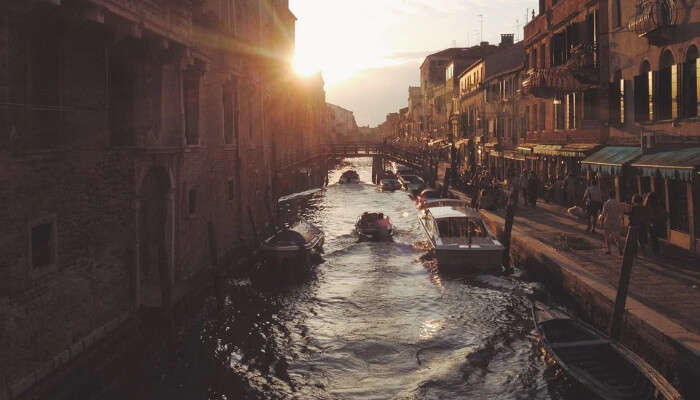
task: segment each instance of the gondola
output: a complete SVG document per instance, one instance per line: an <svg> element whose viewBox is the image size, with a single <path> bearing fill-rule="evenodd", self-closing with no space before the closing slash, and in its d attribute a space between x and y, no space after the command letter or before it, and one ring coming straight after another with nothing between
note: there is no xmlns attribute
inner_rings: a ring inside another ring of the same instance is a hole
<svg viewBox="0 0 700 400"><path fill-rule="evenodd" d="M604 400L681 400L681 396L662 375L637 355L625 347L560 309L548 307L540 302L534 302L532 306L532 315L544 349L569 376Z"/></svg>

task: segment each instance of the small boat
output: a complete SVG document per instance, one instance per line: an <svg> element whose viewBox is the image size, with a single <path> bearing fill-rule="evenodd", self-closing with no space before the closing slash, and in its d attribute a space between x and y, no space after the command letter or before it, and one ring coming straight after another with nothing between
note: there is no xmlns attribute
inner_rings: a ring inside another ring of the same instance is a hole
<svg viewBox="0 0 700 400"><path fill-rule="evenodd" d="M551 308L539 302L534 302L532 306L532 315L542 343L545 350L568 375L605 400L620 400L624 399L645 400L650 399L679 400L683 398L670 383L657 371L637 355L617 342L609 338L595 329L558 308Z"/></svg>
<svg viewBox="0 0 700 400"><path fill-rule="evenodd" d="M380 180L379 187L380 189L386 191L390 191L397 190L401 188L401 186L397 179L393 178L383 178Z"/></svg>
<svg viewBox="0 0 700 400"><path fill-rule="evenodd" d="M292 261L308 263L311 253L320 251L325 237L323 232L315 226L303 220L285 229L281 230L274 235L264 241L261 249L264 255L270 260L279 263L287 261Z"/></svg>
<svg viewBox="0 0 700 400"><path fill-rule="evenodd" d="M355 184L360 182L360 178L358 173L354 170L348 170L343 173L340 178L339 181L340 184Z"/></svg>
<svg viewBox="0 0 700 400"><path fill-rule="evenodd" d="M430 246L435 253L439 265L450 268L455 267L465 270L482 271L486 270L493 271L501 269L503 259L504 247L494 236L484 223L479 213L471 208L460 206L437 206L425 208L423 213L419 215L419 221L426 233Z"/></svg>
<svg viewBox="0 0 700 400"><path fill-rule="evenodd" d="M393 227L389 218L382 213L371 213L365 212L360 216L355 225L356 232L361 239L376 240L385 240L390 238L393 233Z"/></svg>
<svg viewBox="0 0 700 400"><path fill-rule="evenodd" d="M407 174L403 175L400 175L398 179L400 184L402 185L402 188L412 194L416 195L425 189L425 183L423 179L416 175Z"/></svg>
<svg viewBox="0 0 700 400"><path fill-rule="evenodd" d="M425 202L431 199L438 199L442 198L442 194L440 190L434 189L424 189L416 196L417 206L415 206L419 209L423 209Z"/></svg>

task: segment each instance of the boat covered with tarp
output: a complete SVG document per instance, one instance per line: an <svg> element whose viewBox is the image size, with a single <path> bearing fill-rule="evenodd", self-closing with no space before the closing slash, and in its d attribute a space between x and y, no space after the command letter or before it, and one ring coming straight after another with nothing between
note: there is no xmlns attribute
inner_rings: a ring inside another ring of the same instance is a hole
<svg viewBox="0 0 700 400"><path fill-rule="evenodd" d="M300 259L305 262L312 252L316 252L320 251L324 241L325 235L320 229L306 221L302 220L286 228L280 230L272 236L265 240L262 246L262 252L269 258L276 261L280 261L290 259Z"/></svg>
<svg viewBox="0 0 700 400"><path fill-rule="evenodd" d="M677 391L663 376L640 357L628 349L582 321L573 317L563 309L547 306L539 302L534 302L532 306L532 316L539 334L539 339L546 354L571 377L588 390L606 400L679 400L683 398Z"/></svg>

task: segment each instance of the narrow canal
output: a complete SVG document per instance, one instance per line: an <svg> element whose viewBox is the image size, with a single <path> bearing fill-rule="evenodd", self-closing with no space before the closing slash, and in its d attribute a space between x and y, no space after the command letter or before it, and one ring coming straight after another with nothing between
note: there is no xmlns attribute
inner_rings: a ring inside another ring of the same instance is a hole
<svg viewBox="0 0 700 400"><path fill-rule="evenodd" d="M147 376L138 380L123 379L97 398L323 399L571 399L576 398L558 373L543 362L538 351L529 312L529 299L543 290L536 284L523 279L518 271L508 276L483 275L464 278L445 278L426 254L425 238L416 218L415 204L404 191L381 192L372 184L334 185L343 169L356 168L364 182L371 182L371 159L351 159L330 175L331 185L325 190L283 204L285 218L302 217L322 228L326 235L324 261L300 283L289 285L259 285L247 279L231 282L224 314L215 313L212 298L180 332L182 343L174 354L148 356L132 367L134 376ZM380 243L360 242L353 232L355 219L364 211L380 211L389 216L397 228L393 242Z"/></svg>

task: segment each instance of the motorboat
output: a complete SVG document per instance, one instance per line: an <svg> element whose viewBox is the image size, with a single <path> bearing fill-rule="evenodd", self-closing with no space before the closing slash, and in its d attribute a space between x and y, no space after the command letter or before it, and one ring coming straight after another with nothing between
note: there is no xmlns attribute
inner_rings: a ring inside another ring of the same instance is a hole
<svg viewBox="0 0 700 400"><path fill-rule="evenodd" d="M358 235L361 239L374 240L385 240L390 238L393 233L393 227L391 223L390 218L382 213L374 213L364 212L358 219L355 225L355 229Z"/></svg>
<svg viewBox="0 0 700 400"><path fill-rule="evenodd" d="M285 229L279 231L264 241L261 250L268 260L274 261L278 263L289 261L308 263L311 254L315 252L320 252L324 241L325 235L321 230L309 222L302 220Z"/></svg>
<svg viewBox="0 0 700 400"><path fill-rule="evenodd" d="M425 214L429 208L436 207L442 207L465 208L470 208L469 203L463 200L456 199L442 198L436 199L427 199L423 202L423 206L420 214Z"/></svg>
<svg viewBox="0 0 700 400"><path fill-rule="evenodd" d="M561 309L547 306L539 302L534 302L532 306L532 315L544 351L572 378L601 398L607 400L637 399L642 400L679 400L683 398L677 391L663 376L640 357L619 343Z"/></svg>
<svg viewBox="0 0 700 400"><path fill-rule="evenodd" d="M419 221L426 233L431 248L435 254L439 265L447 267L457 267L463 270L500 270L503 262L504 247L494 236L484 223L479 213L471 208L460 206L436 206L423 209L424 213L419 215Z"/></svg>
<svg viewBox="0 0 700 400"><path fill-rule="evenodd" d="M424 209L424 204L427 200L434 199L438 199L442 198L442 194L440 190L436 189L425 189L419 193L416 198L417 206L415 206L419 209Z"/></svg>
<svg viewBox="0 0 700 400"><path fill-rule="evenodd" d="M392 161L391 165L393 173L398 176L406 173L410 173L411 169L410 167L404 165L394 161Z"/></svg>
<svg viewBox="0 0 700 400"><path fill-rule="evenodd" d="M402 188L410 193L415 195L419 193L425 189L425 183L423 179L416 175L406 174L407 175L402 175L398 177L399 182L402 186Z"/></svg>
<svg viewBox="0 0 700 400"><path fill-rule="evenodd" d="M399 182L394 178L385 178L387 177L380 179L379 187L381 190L388 191L397 190L401 188L401 186Z"/></svg>
<svg viewBox="0 0 700 400"><path fill-rule="evenodd" d="M360 182L360 178L358 173L354 170L349 170L344 172L343 173L339 180L340 185L341 184L355 184Z"/></svg>

